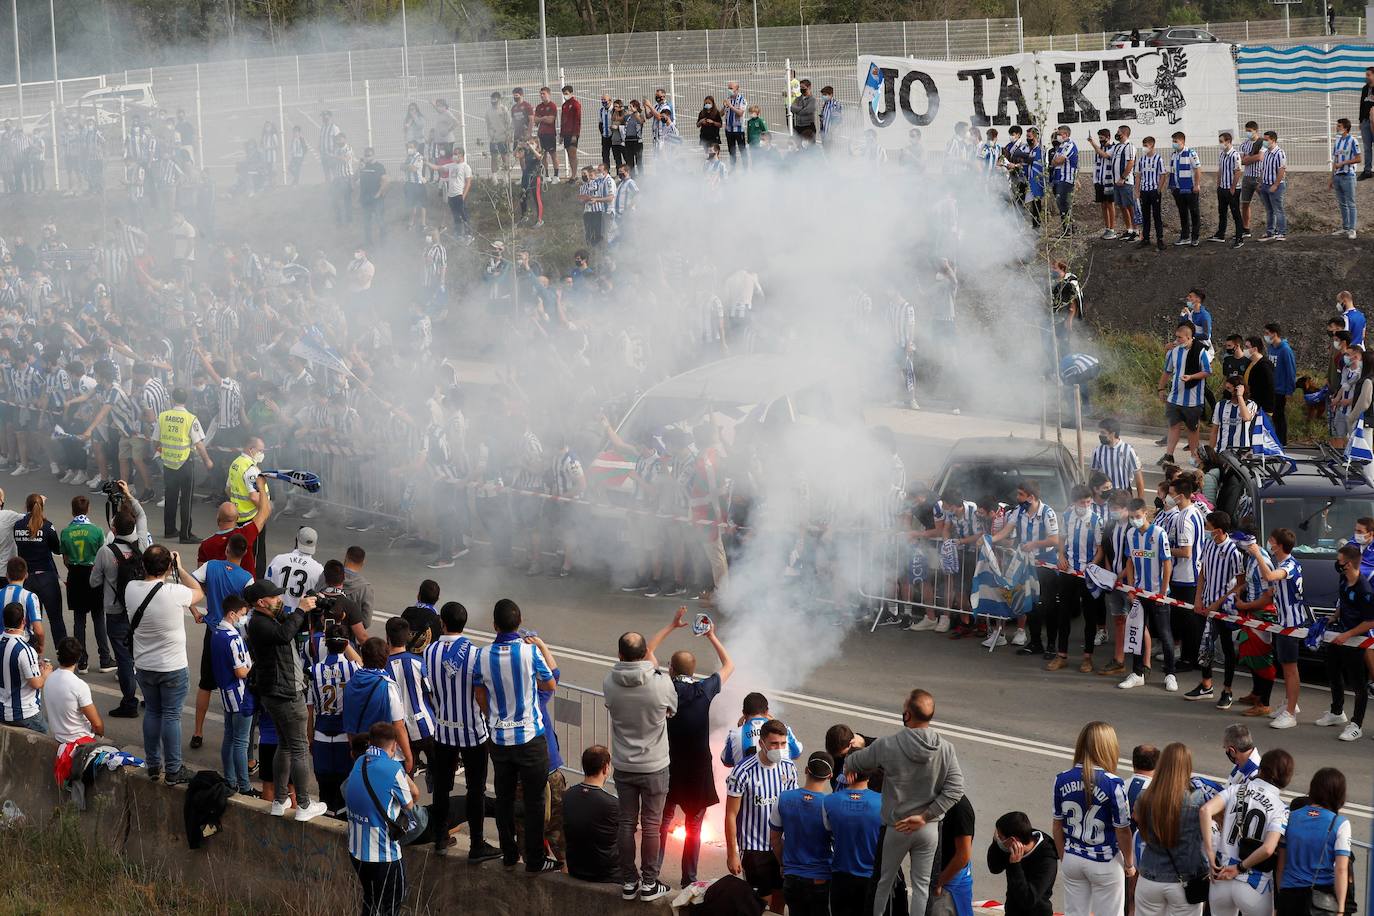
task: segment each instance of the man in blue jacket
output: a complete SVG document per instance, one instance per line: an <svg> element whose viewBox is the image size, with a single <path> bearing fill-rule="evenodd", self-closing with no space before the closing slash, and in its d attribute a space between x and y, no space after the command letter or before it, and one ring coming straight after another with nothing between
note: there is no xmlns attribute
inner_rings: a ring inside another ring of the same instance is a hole
<svg viewBox="0 0 1374 916"><path fill-rule="evenodd" d="M1266 348L1268 357L1274 365L1274 410L1272 418L1279 444L1287 445L1288 433L1286 410L1286 399L1294 393L1296 386L1296 367L1294 354L1287 340L1282 337L1280 325L1273 323L1265 324Z"/></svg>
<svg viewBox="0 0 1374 916"><path fill-rule="evenodd" d="M387 722L397 726L396 742L403 756L407 774L415 768L405 718L405 711L397 686L388 673L388 646L385 640L373 636L362 645L360 652L363 667L352 675L344 689L343 702L343 726L351 740L367 735L371 726L379 722Z"/></svg>

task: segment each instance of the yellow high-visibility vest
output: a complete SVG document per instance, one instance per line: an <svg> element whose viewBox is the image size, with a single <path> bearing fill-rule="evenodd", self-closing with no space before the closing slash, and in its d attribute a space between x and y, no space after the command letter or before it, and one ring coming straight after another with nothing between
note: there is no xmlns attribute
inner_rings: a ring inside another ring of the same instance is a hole
<svg viewBox="0 0 1374 916"><path fill-rule="evenodd" d="M158 427L162 461L165 467L171 470L179 469L189 458L192 444L191 435L193 425L196 421L195 415L183 408L171 408L158 415Z"/></svg>
<svg viewBox="0 0 1374 916"><path fill-rule="evenodd" d="M251 498L252 494L245 479L245 475L254 465L253 459L249 456L241 454L231 463L228 473L228 485L229 497L237 512L238 522L241 524L253 518L257 512L257 507Z"/></svg>

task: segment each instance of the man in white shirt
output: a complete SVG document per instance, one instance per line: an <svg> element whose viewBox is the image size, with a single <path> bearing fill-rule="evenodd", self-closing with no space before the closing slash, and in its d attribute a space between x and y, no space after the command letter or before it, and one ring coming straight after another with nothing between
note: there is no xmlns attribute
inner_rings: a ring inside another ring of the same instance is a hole
<svg viewBox="0 0 1374 916"><path fill-rule="evenodd" d="M186 650L185 620L192 606L205 599L200 585L182 566L179 555L160 545L153 545L142 553L145 579L130 582L125 589L125 606L129 611L136 674L145 703L143 734L149 777L153 782L163 779L165 761L165 781L172 785L189 782L192 775L189 768L181 766L181 713L189 688L189 668ZM174 567L177 581L169 584L165 578Z"/></svg>
<svg viewBox="0 0 1374 916"><path fill-rule="evenodd" d="M0 564L6 563L17 554L13 535L14 524L23 517L21 513L11 509L5 508L5 492L0 488Z"/></svg>
<svg viewBox="0 0 1374 916"><path fill-rule="evenodd" d="M43 691L43 704L51 736L61 744L104 735L103 722L95 706L89 685L75 673L82 654L82 646L73 636L60 641L56 648L59 667L48 676Z"/></svg>
<svg viewBox="0 0 1374 916"><path fill-rule="evenodd" d="M267 577L278 584L283 590L283 601L288 613L293 612L307 593L315 591L323 576L323 567L314 557L317 547L318 534L314 528L304 526L298 529L294 549L273 558L268 567Z"/></svg>
<svg viewBox="0 0 1374 916"><path fill-rule="evenodd" d="M453 157L451 161L441 163L429 161L428 165L439 174L442 188L452 216L455 233L466 242L470 242L472 233L466 207L466 200L473 182L473 170L465 160L465 152L461 147L453 149Z"/></svg>

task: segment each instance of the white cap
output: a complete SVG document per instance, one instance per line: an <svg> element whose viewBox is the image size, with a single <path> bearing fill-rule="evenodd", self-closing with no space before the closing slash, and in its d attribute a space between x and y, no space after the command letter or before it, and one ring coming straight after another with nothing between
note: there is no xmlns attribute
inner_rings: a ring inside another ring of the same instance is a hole
<svg viewBox="0 0 1374 916"><path fill-rule="evenodd" d="M314 528L307 526L303 526L298 529L296 537L296 549L302 553L315 555L318 538L317 532Z"/></svg>

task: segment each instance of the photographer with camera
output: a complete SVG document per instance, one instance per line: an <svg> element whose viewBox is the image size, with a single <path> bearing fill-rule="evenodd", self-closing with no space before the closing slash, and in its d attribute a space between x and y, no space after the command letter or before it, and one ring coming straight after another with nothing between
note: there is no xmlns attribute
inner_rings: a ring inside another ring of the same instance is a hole
<svg viewBox="0 0 1374 916"><path fill-rule="evenodd" d="M109 544L115 537L112 520L123 510L127 509L133 519L135 540L141 549L153 544L153 540L149 532L146 513L141 503L133 494L125 480L112 480L104 482L98 491L107 498L106 517L112 525L105 538L105 543Z"/></svg>
<svg viewBox="0 0 1374 916"><path fill-rule="evenodd" d="M321 617L339 622L355 647L359 647L370 637L363 623L363 614L357 603L343 591L346 573L343 561L331 559L324 564L321 582L323 587L315 594L316 608ZM311 658L315 659L319 657L316 633L323 634L323 627L327 625L328 620L321 620L321 629L316 630L312 620Z"/></svg>
<svg viewBox="0 0 1374 916"><path fill-rule="evenodd" d="M139 706L135 688L134 660L128 643L130 617L124 604L124 587L140 574L141 540L137 536L135 515L128 505L124 505L111 519L110 536L97 553L90 575L90 587L102 589L107 636L115 657L122 702L107 714L113 718L138 718Z"/></svg>
<svg viewBox="0 0 1374 916"><path fill-rule="evenodd" d="M181 710L190 685L184 618L204 596L199 584L182 566L179 554L156 544L142 553L143 577L125 585L124 606L132 609L128 630L128 636L138 681L146 705L143 724L144 747L150 779L173 785L189 782L193 774L181 764ZM168 577L174 571L176 581L169 582Z"/></svg>
<svg viewBox="0 0 1374 916"><path fill-rule="evenodd" d="M309 613L315 609L315 597L304 597L296 610L288 613L282 600L283 590L270 580L257 580L244 590L243 596L253 610L247 629L249 647L254 663L250 676L249 688L275 724L279 737L279 750L274 772L275 799L270 812L275 816L284 816L290 805L289 786L295 785L297 804L296 821L308 821L326 812L325 802L311 800L315 788L311 765L308 723L301 661L296 649L297 636L307 627Z"/></svg>

